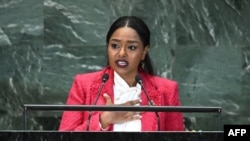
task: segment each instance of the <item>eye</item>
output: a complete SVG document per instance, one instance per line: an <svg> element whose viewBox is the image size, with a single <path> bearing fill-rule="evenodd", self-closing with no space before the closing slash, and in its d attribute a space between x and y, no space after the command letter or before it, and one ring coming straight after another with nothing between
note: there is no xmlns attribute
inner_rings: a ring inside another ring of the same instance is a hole
<svg viewBox="0 0 250 141"><path fill-rule="evenodd" d="M138 48L135 46L129 46L127 47L131 50L136 50Z"/></svg>
<svg viewBox="0 0 250 141"><path fill-rule="evenodd" d="M118 44L111 44L111 46L114 50L115 49L119 48Z"/></svg>

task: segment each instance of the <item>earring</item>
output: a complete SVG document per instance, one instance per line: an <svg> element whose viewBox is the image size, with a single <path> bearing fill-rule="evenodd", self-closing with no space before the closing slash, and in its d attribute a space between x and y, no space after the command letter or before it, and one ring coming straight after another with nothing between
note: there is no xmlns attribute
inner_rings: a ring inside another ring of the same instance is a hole
<svg viewBox="0 0 250 141"><path fill-rule="evenodd" d="M145 68L145 64L144 60L140 60L142 61L140 62L142 70L146 69Z"/></svg>

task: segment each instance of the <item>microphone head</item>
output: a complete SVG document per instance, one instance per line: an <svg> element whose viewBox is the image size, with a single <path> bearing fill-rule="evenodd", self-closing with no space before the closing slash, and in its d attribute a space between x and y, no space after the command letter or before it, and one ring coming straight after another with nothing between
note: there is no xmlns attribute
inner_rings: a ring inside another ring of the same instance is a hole
<svg viewBox="0 0 250 141"><path fill-rule="evenodd" d="M142 85L142 81L140 76L138 75L136 75L135 79L137 83L140 83L138 84Z"/></svg>
<svg viewBox="0 0 250 141"><path fill-rule="evenodd" d="M106 82L109 78L109 76L106 72L102 77L102 82Z"/></svg>

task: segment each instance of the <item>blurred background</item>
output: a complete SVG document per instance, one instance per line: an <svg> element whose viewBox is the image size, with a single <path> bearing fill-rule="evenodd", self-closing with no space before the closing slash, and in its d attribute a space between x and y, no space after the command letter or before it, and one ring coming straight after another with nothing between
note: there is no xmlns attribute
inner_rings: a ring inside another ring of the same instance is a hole
<svg viewBox="0 0 250 141"><path fill-rule="evenodd" d="M134 15L144 19L152 32L150 53L158 75L175 80L179 83L180 98L183 106L199 106L222 107L222 124L250 124L250 27L250 1L246 0L100 0L96 1L90 0L0 0L0 7L0 130L20 130L24 129L23 104L65 104L74 76L78 73L90 72L101 69L106 63L105 44L106 34L111 23L120 16L127 15ZM33 111L28 113L28 130L57 130L61 115L60 111ZM217 114L209 113L184 113L186 127L190 130L218 130Z"/></svg>

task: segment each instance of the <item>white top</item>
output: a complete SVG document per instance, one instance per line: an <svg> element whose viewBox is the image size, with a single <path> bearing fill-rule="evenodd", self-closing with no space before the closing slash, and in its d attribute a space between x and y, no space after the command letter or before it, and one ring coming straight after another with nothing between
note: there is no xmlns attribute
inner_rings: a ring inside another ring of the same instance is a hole
<svg viewBox="0 0 250 141"><path fill-rule="evenodd" d="M133 100L140 99L141 89L141 85L137 83L138 84L134 87L129 87L129 86L115 71L114 73L114 87L113 85L114 91L114 104L121 104L126 102L130 100ZM141 120L135 120L127 122L123 123L115 124L114 125L113 131L141 131ZM140 104L138 104L134 106L138 106Z"/></svg>

